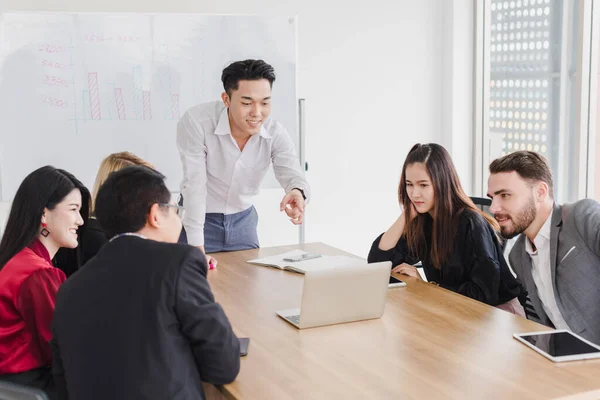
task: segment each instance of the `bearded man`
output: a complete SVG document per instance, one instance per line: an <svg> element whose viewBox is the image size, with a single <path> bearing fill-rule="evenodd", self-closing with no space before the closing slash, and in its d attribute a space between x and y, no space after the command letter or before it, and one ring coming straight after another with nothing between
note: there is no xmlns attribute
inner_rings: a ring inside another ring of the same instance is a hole
<svg viewBox="0 0 600 400"><path fill-rule="evenodd" d="M600 244L600 204L592 199L580 200L571 204L558 204L554 201L552 173L544 157L532 151L517 151L495 160L489 166L488 195L492 200L491 210L499 224L503 238L511 238L523 233L517 240L509 255L509 261L519 280L524 284L541 323L559 329L567 329L595 343L600 343Z"/></svg>

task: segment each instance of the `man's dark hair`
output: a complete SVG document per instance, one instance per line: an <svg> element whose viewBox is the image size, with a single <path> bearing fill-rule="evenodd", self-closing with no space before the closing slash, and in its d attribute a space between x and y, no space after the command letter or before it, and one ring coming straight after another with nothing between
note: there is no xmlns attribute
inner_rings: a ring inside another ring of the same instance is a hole
<svg viewBox="0 0 600 400"><path fill-rule="evenodd" d="M165 176L155 170L142 166L130 166L110 174L99 190L96 200L96 218L105 232L110 237L121 233L138 231L145 226L149 211L154 203L169 203L171 195L164 182Z"/></svg>
<svg viewBox="0 0 600 400"><path fill-rule="evenodd" d="M240 80L256 80L265 79L269 81L271 88L276 78L275 72L273 67L262 60L257 60L249 59L247 60L234 62L228 66L223 70L221 80L222 80L225 92L230 96L233 90L238 90Z"/></svg>
<svg viewBox="0 0 600 400"><path fill-rule="evenodd" d="M531 183L539 181L545 182L548 185L550 198L554 199L553 192L553 179L551 170L545 158L541 155L535 152L529 151L516 151L495 160L490 164L489 169L491 174L514 171L520 176Z"/></svg>

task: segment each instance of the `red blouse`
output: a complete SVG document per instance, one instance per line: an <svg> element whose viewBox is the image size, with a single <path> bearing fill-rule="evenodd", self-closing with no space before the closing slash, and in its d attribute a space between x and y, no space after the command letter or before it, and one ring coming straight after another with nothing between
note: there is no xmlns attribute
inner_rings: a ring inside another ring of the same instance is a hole
<svg viewBox="0 0 600 400"><path fill-rule="evenodd" d="M51 365L52 358L49 342L52 336L50 327L54 311L56 295L60 286L66 279L65 274L53 266L47 250L43 244L37 240L19 252L0 269L0 374L19 373L47 365Z"/></svg>

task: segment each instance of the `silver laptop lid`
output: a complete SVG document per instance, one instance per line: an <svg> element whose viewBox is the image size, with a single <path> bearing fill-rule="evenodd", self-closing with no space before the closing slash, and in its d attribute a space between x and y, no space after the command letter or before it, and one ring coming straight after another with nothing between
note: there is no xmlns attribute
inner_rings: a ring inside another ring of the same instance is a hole
<svg viewBox="0 0 600 400"><path fill-rule="evenodd" d="M299 327L303 328L378 318L383 315L391 268L391 261L368 264L362 260L356 263L345 267L328 268L322 270L310 271L305 274Z"/></svg>

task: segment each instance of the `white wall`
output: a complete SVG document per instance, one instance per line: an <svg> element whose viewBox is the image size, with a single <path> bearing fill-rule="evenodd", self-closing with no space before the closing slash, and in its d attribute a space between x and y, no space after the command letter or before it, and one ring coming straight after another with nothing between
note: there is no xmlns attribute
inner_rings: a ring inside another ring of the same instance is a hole
<svg viewBox="0 0 600 400"><path fill-rule="evenodd" d="M377 1L351 9L347 1L345 7L333 7L317 16L300 12L300 91L307 99L307 158L309 162L309 179L313 186L314 197L307 223L307 241L319 240L365 257L373 239L393 222L398 214L397 187L402 164L409 149L417 142L439 141L440 135L440 91L441 83L442 11L438 1ZM302 26L323 26L324 32L302 31Z"/></svg>
<svg viewBox="0 0 600 400"><path fill-rule="evenodd" d="M309 166L308 177L312 185L313 197L307 213L306 240L324 242L365 257L374 237L388 227L398 215L397 188L401 166L408 151L415 142L441 142L454 154L459 146L453 142L454 132L461 129L459 118L470 118L459 103L450 114L444 114L444 105L449 101L457 101L455 92L465 90L459 85L444 85L444 81L458 75L464 78L469 74L453 61L460 55L458 51L450 56L442 50L463 38L458 34L446 37L449 28L446 21L447 1L458 7L471 3L467 0L373 0L368 2L330 1L242 0L219 1L153 0L106 0L99 2L76 0L56 0L51 3L41 0L5 0L4 10L92 11L115 12L197 12L201 13L299 15L298 95L307 99L307 136L306 155ZM283 192L269 191L263 194L257 203L261 218L259 230L263 246L295 241L298 233L277 210ZM460 166L461 175L470 172L468 166ZM469 29L453 23L451 30ZM454 156L470 159L470 154L461 153ZM450 130L443 125L452 120ZM448 70L448 59L454 67Z"/></svg>
<svg viewBox="0 0 600 400"><path fill-rule="evenodd" d="M10 210L10 203L8 202L4 202L0 201L0 239L2 238L2 234L3 234L8 217Z"/></svg>
<svg viewBox="0 0 600 400"><path fill-rule="evenodd" d="M471 0L447 0L442 2L444 10L443 27L443 98L441 107L442 111L442 136L440 144L444 145L451 154L462 184L467 194L480 197L481 193L475 193L473 184L475 161L473 156L474 148L474 87L475 71L474 66L475 2Z"/></svg>

